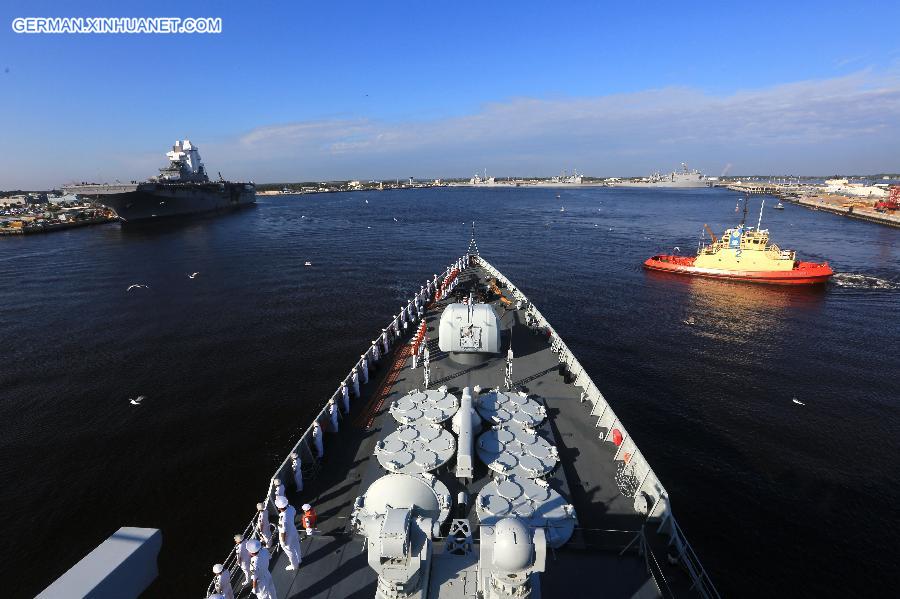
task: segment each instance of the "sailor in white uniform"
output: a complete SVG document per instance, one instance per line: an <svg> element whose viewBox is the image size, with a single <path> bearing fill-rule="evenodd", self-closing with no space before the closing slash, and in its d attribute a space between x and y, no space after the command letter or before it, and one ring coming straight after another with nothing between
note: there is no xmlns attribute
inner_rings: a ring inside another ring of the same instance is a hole
<svg viewBox="0 0 900 599"><path fill-rule="evenodd" d="M338 408L333 398L328 400L327 408L328 420L328 426L329 432L339 432L339 421Z"/></svg>
<svg viewBox="0 0 900 599"><path fill-rule="evenodd" d="M279 522L278 526L280 543L286 554L290 563L285 569L288 570L296 570L299 566L302 560L299 534L295 524L296 511L294 507L290 505L286 497L280 496L275 499L275 504L279 511Z"/></svg>
<svg viewBox="0 0 900 599"><path fill-rule="evenodd" d="M215 576L214 585L216 593L220 594L225 599L234 599L234 594L230 580L230 571L225 568L223 564L215 564L213 567L213 572Z"/></svg>
<svg viewBox="0 0 900 599"><path fill-rule="evenodd" d="M281 478L274 478L272 482L273 497L281 496L285 496L285 489L284 485L280 479Z"/></svg>
<svg viewBox="0 0 900 599"><path fill-rule="evenodd" d="M312 436L317 458L323 458L324 456L323 435L321 427L317 419L313 422Z"/></svg>
<svg viewBox="0 0 900 599"><path fill-rule="evenodd" d="M368 359L367 354L362 354L360 359L359 366L361 374L361 381L363 384L367 384L369 380L368 369Z"/></svg>
<svg viewBox="0 0 900 599"><path fill-rule="evenodd" d="M302 462L298 453L292 452L290 455L296 490L300 493L303 489L303 485Z"/></svg>
<svg viewBox="0 0 900 599"><path fill-rule="evenodd" d="M345 381L341 381L340 386L341 398L343 409L345 414L349 414L350 410L349 390Z"/></svg>
<svg viewBox="0 0 900 599"><path fill-rule="evenodd" d="M259 541L255 539L250 539L247 543L247 549L251 556L251 570L252 590L258 599L277 599L276 591L269 568L270 554L266 548L261 546Z"/></svg>
<svg viewBox="0 0 900 599"><path fill-rule="evenodd" d="M243 585L246 585L250 583L250 556L247 549L246 543L241 535L234 535L235 547L235 552L236 562L241 569L244 575Z"/></svg>
<svg viewBox="0 0 900 599"><path fill-rule="evenodd" d="M258 503L256 506L258 512L257 525L257 531L264 546L270 546L271 542L271 530L268 511L263 503Z"/></svg>

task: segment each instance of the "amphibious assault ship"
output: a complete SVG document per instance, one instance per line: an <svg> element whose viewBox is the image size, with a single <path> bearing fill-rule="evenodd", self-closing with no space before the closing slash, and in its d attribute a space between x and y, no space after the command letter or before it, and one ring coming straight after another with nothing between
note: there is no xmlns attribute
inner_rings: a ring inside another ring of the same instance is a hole
<svg viewBox="0 0 900 599"><path fill-rule="evenodd" d="M717 598L718 593L674 517L669 495L644 455L582 364L526 295L480 254L473 238L466 253L420 287L370 343L298 439L259 496L260 504L244 530L221 530L222 554L206 591L207 597L232 588L235 597L252 597L236 555L248 546L259 554L244 566L262 596L284 598L367 597L389 598L688 597ZM302 562L293 570L275 524L285 503L317 509L319 519L308 535L298 518Z"/></svg>
<svg viewBox="0 0 900 599"><path fill-rule="evenodd" d="M615 181L610 185L620 187L645 187L664 188L668 187L677 188L696 188L709 186L709 182L701 172L695 169L690 171L686 164L682 162L680 171L674 171L668 174L664 175L658 172L654 173L648 177L643 179Z"/></svg>
<svg viewBox="0 0 900 599"><path fill-rule="evenodd" d="M80 184L65 187L66 192L75 194L84 199L90 199L113 209L122 221L129 222L232 209L254 204L256 195L255 184L249 183L223 181L211 181L201 160L198 147L187 140L176 142L166 155L169 161L167 166L160 168L160 174L144 182L133 182L129 184Z"/></svg>

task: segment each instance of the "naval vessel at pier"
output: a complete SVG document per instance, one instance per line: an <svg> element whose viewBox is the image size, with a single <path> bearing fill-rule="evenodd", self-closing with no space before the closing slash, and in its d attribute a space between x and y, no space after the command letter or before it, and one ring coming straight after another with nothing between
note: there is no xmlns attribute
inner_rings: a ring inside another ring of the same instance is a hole
<svg viewBox="0 0 900 599"><path fill-rule="evenodd" d="M675 519L668 493L623 423L564 341L527 296L479 253L473 236L468 252L422 286L375 337L297 441L259 496L260 504L244 530L221 530L222 554L206 590L207 596L252 597L296 598L357 597L399 598L678 597L720 597ZM313 525L295 514L309 503L319 514Z"/></svg>
<svg viewBox="0 0 900 599"><path fill-rule="evenodd" d="M619 180L609 183L611 186L620 187L642 187L665 188L697 188L710 186L710 182L699 170L689 170L686 164L682 162L680 171L674 171L668 174L664 175L658 172L654 173L649 178L626 180Z"/></svg>
<svg viewBox="0 0 900 599"><path fill-rule="evenodd" d="M254 204L256 196L255 184L249 183L210 180L200 157L198 147L187 140L176 142L166 155L169 161L167 166L160 168L160 174L144 182L133 182L129 184L80 184L63 187L65 191L102 204L114 210L122 221L131 222L233 209Z"/></svg>

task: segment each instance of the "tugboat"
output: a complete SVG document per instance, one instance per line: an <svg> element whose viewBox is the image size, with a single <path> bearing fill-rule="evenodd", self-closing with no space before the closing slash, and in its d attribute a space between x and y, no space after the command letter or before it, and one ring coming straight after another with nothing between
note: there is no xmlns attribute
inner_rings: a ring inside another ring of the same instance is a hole
<svg viewBox="0 0 900 599"><path fill-rule="evenodd" d="M737 227L727 229L719 239L707 225L703 225L711 238L711 242L705 245L701 244L695 257L675 255L656 255L643 262L646 269L671 273L760 283L786 285L809 285L826 283L834 274L828 263L816 263L797 260L795 252L769 243L769 230L761 230L762 206L760 212L760 218L756 228L745 226L747 207L745 202L743 219Z"/></svg>

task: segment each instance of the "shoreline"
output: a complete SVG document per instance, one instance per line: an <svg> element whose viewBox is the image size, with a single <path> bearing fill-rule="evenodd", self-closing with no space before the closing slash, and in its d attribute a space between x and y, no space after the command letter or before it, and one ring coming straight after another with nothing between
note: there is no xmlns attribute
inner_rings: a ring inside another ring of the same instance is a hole
<svg viewBox="0 0 900 599"><path fill-rule="evenodd" d="M55 223L39 227L5 228L0 228L0 235L15 236L22 236L54 232L62 230L115 222L119 219L112 217L96 217L79 221L68 223Z"/></svg>

